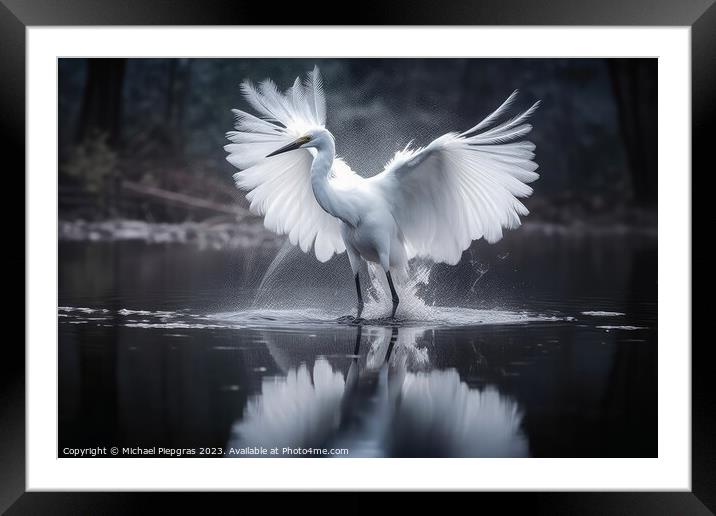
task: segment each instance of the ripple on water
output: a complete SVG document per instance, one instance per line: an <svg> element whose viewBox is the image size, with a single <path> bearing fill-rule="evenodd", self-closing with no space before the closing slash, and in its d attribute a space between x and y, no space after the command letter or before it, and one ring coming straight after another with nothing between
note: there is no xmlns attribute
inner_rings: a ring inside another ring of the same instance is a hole
<svg viewBox="0 0 716 516"><path fill-rule="evenodd" d="M118 318L113 319L114 325L134 328L157 329L225 329L252 328L260 329L300 327L304 329L353 325L401 327L434 328L466 327L473 326L522 324L540 322L573 321L574 318L558 314L542 314L525 311L505 310L486 310L452 307L430 307L424 306L418 314L399 315L394 319L382 315L379 309L366 309L364 318L360 319L321 309L257 309L209 314L192 314L185 311L159 311L122 309L117 311ZM96 310L73 307L59 307L60 315L65 317L64 321L76 324L95 322L96 317L87 317ZM138 320L130 317L141 313L142 319Z"/></svg>
<svg viewBox="0 0 716 516"><path fill-rule="evenodd" d="M618 326L620 325L601 325L596 327L597 329L601 329L606 331L617 330L633 331L636 330L649 329L646 327L640 326L624 325Z"/></svg>
<svg viewBox="0 0 716 516"><path fill-rule="evenodd" d="M568 321L575 320L571 317L556 314L549 315L519 311L485 310L449 307L431 307L419 318L398 316L394 319L385 316L371 317L370 312L361 320L351 316L343 316L323 310L313 309L278 310L250 310L212 314L208 317L214 320L229 321L242 327L251 327L258 328L296 326L310 327L332 325L347 325L388 326L438 328L507 324L522 324L535 322Z"/></svg>

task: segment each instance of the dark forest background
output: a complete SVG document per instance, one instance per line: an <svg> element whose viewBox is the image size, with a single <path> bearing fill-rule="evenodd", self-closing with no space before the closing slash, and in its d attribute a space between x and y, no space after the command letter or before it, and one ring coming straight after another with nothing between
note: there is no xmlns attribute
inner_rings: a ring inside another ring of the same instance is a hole
<svg viewBox="0 0 716 516"><path fill-rule="evenodd" d="M519 108L541 99L530 139L536 143L541 176L527 205L531 209L530 222L643 226L656 226L657 165L657 60L647 59L59 59L59 216L63 220L135 219L153 222L207 221L247 216L243 195L234 188L231 176L235 171L224 159L225 132L233 128L232 108L248 109L238 89L241 80L272 78L283 90L317 63L322 71L328 104L328 127L336 136L337 150L357 172L367 176L379 172L395 151L412 141L419 146L446 132L469 128L493 110L515 89L520 89Z"/></svg>

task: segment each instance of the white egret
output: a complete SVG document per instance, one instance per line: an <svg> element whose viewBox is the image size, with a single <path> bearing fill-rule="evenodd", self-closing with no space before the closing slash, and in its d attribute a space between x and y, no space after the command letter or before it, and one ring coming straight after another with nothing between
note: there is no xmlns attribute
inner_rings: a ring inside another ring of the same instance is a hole
<svg viewBox="0 0 716 516"><path fill-rule="evenodd" d="M499 122L516 97L516 90L493 113L465 132L444 134L425 147L399 150L381 173L365 178L357 174L336 154L334 137L326 128L326 102L317 66L303 83L299 77L283 94L268 78L256 87L249 81L242 82L242 93L259 116L235 109L236 131L228 132L227 160L239 170L234 176L237 187L246 191L251 211L264 217L264 227L287 237L305 253L313 249L317 260L324 262L346 250L357 289L359 318L363 308L359 271L362 260L377 263L385 272L393 300L392 314L394 318L399 301L391 273L405 275L409 259L420 257L455 265L472 241L481 238L492 244L502 238L502 228L517 228L528 211L518 199L529 196L533 190L526 184L537 179L533 142L521 140L532 128L526 120L537 108L539 101L518 116Z"/></svg>

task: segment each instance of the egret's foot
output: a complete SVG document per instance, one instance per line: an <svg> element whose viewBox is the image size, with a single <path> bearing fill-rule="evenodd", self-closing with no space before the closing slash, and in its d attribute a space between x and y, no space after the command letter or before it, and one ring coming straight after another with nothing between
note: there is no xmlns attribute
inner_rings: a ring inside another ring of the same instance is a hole
<svg viewBox="0 0 716 516"><path fill-rule="evenodd" d="M365 321L364 319L360 317L356 317L352 315L345 315L345 316L338 317L337 322L344 324L360 324L364 322Z"/></svg>
<svg viewBox="0 0 716 516"><path fill-rule="evenodd" d="M384 326L389 327L393 327L401 325L401 321L393 316L385 316L378 318L369 320L371 324Z"/></svg>

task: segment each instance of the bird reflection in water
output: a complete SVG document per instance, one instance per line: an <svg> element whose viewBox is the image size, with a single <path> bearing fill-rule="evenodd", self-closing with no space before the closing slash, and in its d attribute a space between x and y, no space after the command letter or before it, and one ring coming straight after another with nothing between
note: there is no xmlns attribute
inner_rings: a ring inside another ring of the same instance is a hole
<svg viewBox="0 0 716 516"><path fill-rule="evenodd" d="M271 334L265 334L264 339L277 364L284 367L286 377L264 377L260 394L249 400L242 418L234 424L228 447L245 449L254 447L275 448L347 448L352 457L523 457L529 454L528 442L521 429L522 413L516 402L489 385L481 389L473 388L464 383L455 369L435 370L431 366L427 348L415 345L426 331L414 328L357 326L353 352L345 375L324 356L317 356L311 367L305 360L296 366L290 365L289 351L274 340Z"/></svg>

